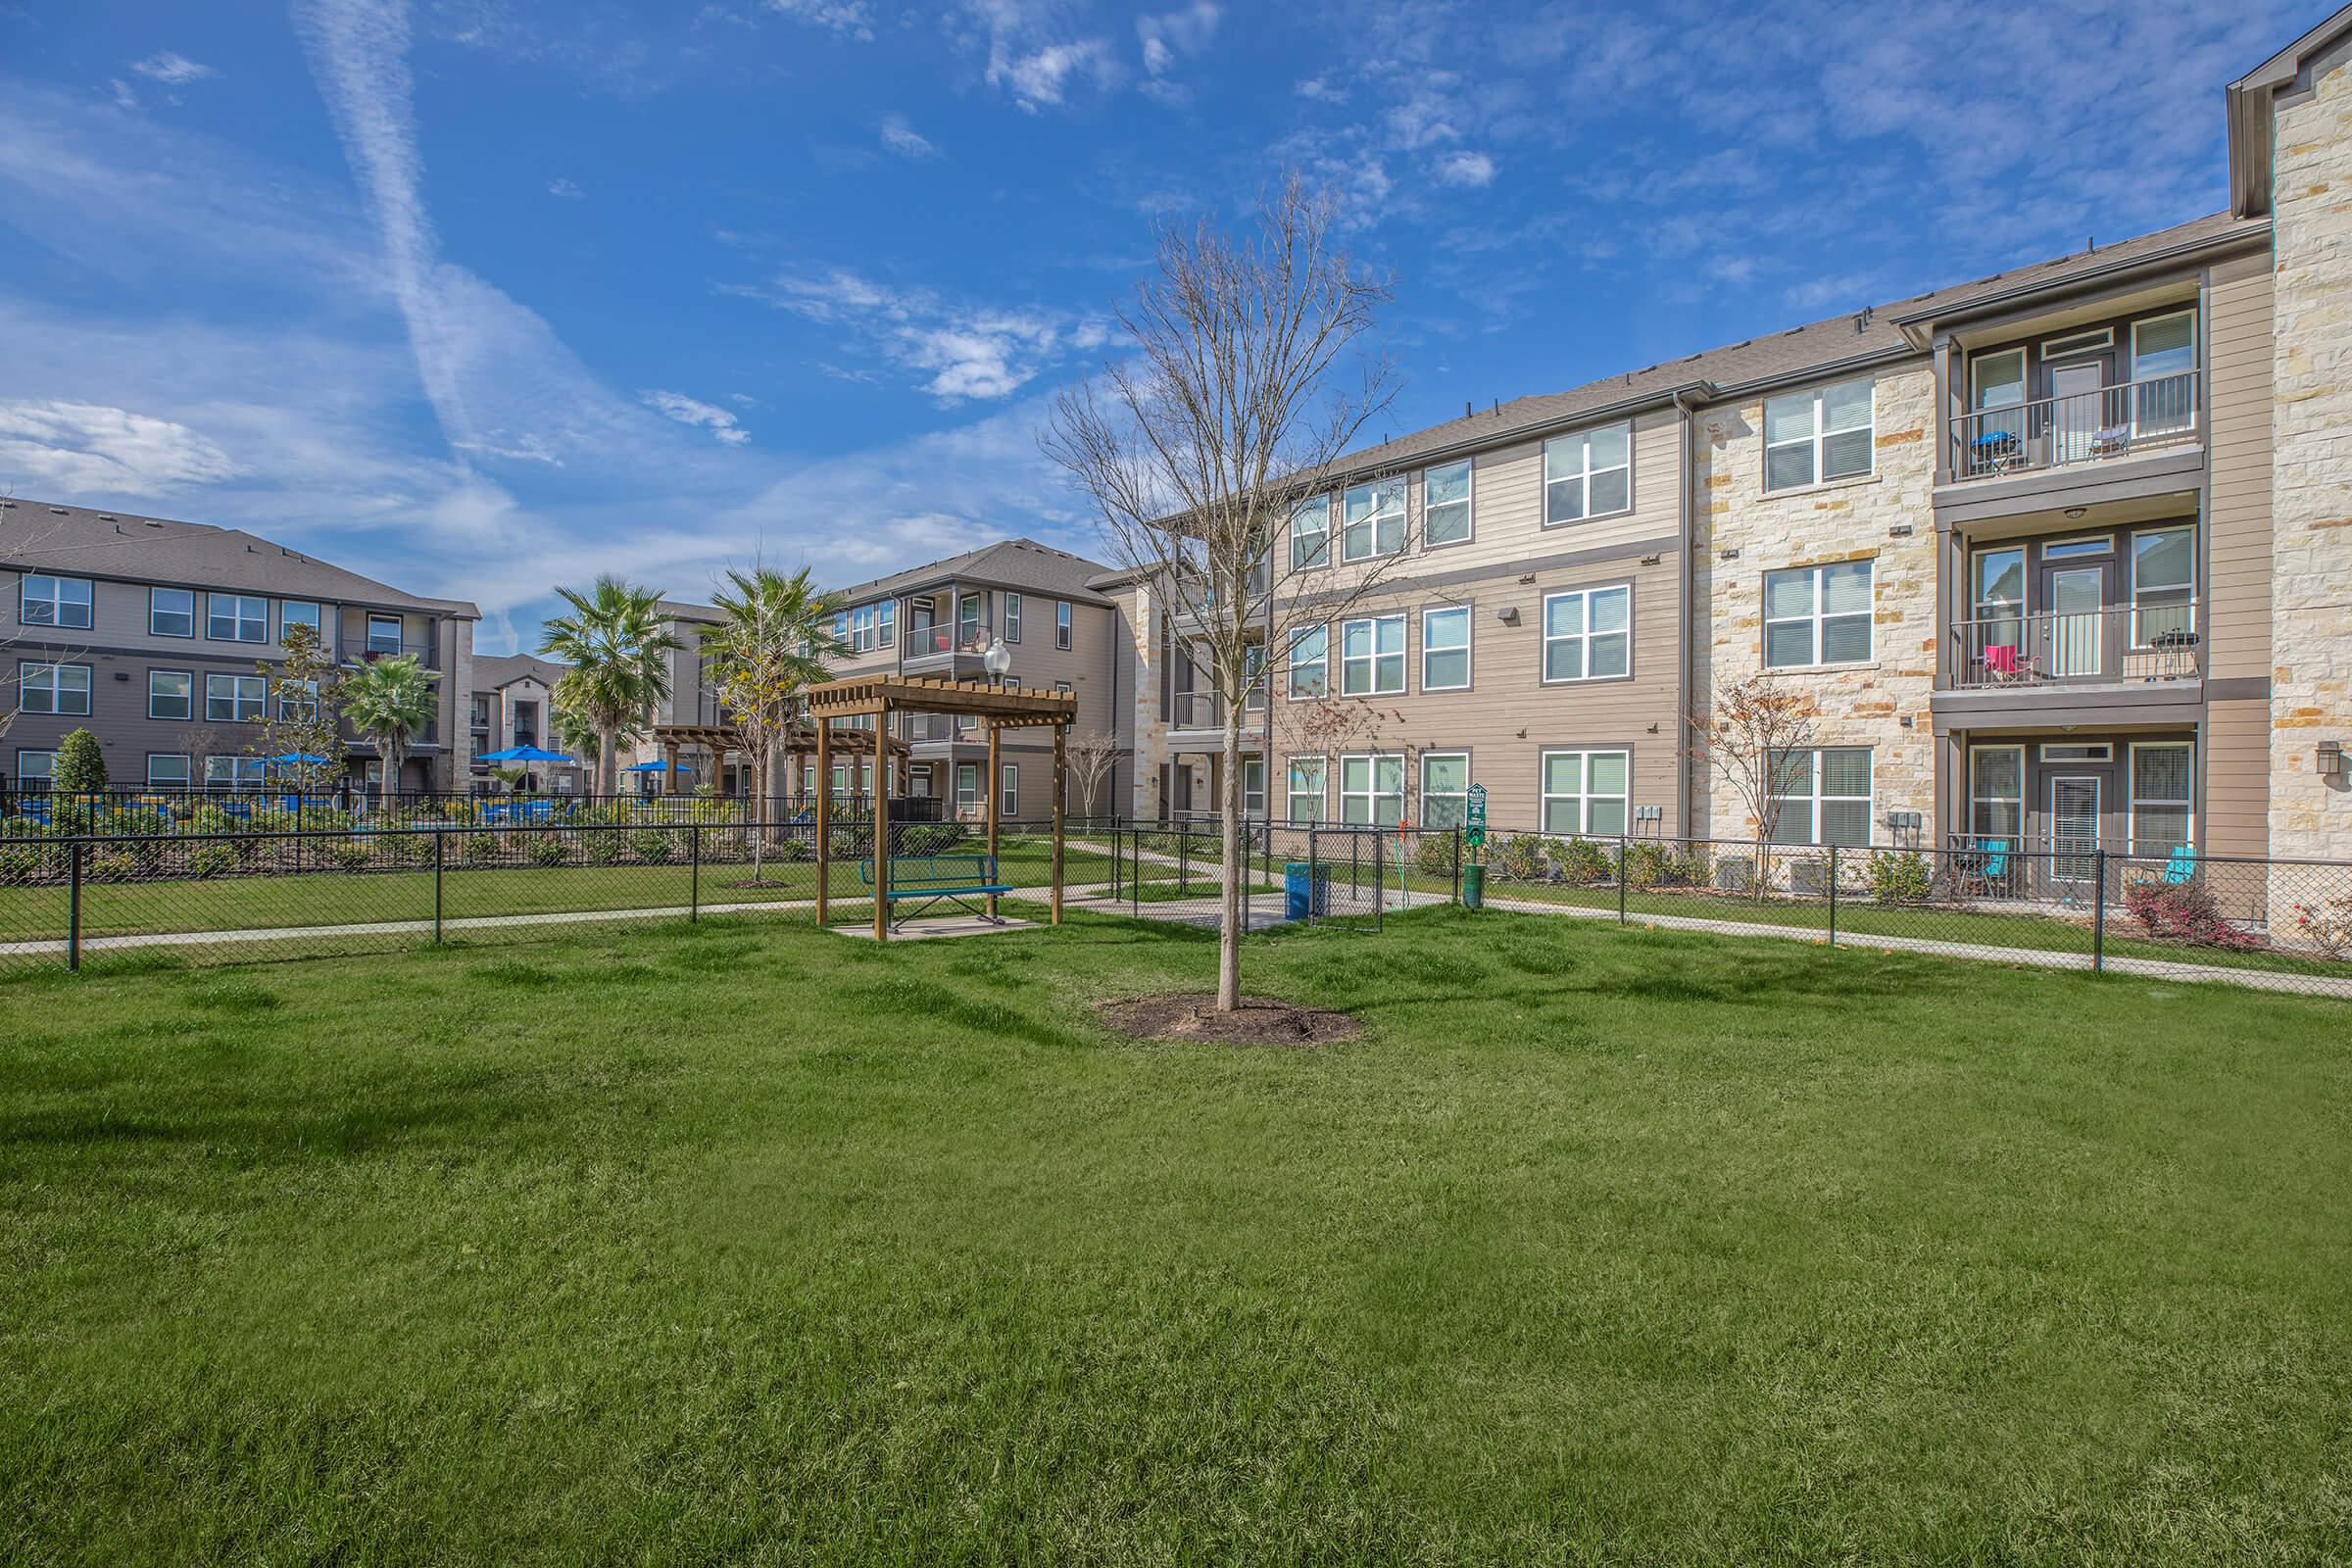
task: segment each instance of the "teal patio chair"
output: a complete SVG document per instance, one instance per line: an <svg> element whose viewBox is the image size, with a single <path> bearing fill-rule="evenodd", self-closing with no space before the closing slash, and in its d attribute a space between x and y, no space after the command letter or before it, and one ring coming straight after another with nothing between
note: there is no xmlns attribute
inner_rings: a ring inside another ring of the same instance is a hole
<svg viewBox="0 0 2352 1568"><path fill-rule="evenodd" d="M2162 882L2172 885L2184 885L2194 881L2197 869L2197 854L2191 845L2179 845L2172 849L2162 875Z"/></svg>

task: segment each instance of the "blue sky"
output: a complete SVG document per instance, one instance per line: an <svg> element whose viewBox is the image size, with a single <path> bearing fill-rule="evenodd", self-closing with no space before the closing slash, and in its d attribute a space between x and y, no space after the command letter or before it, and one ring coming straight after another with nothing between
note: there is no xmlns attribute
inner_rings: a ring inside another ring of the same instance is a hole
<svg viewBox="0 0 2352 1568"><path fill-rule="evenodd" d="M1149 258L1152 222L1233 210L1290 165L1343 196L1353 249L1396 279L1384 335L1405 373L1393 430L2069 251L2213 212L2225 204L2221 87L2326 14L2324 4L2091 0L1923 5L1522 4L1407 0L1117 6L1067 0L0 0L0 490L254 528L409 588L480 602L486 651L533 640L552 586L614 568L686 598L754 554L844 583L1015 532L1099 555L1091 525L1034 446L1048 398L1107 353L1106 315Z"/></svg>

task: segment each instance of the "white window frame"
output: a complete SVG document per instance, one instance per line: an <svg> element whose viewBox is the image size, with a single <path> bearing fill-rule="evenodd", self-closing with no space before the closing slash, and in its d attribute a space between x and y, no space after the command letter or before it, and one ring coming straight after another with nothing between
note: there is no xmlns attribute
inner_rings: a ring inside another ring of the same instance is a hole
<svg viewBox="0 0 2352 1568"><path fill-rule="evenodd" d="M956 762L954 778L955 808L958 817L976 816L984 809L986 797L983 793L986 787L981 762ZM970 779L970 788L966 788L966 778Z"/></svg>
<svg viewBox="0 0 2352 1568"><path fill-rule="evenodd" d="M268 702L268 681L261 675L243 675L216 671L205 674L204 716L207 723L257 721L266 715ZM228 710L224 715L214 712L214 686L216 682L228 682ZM261 690L249 698L244 689L249 682ZM249 713L244 711L249 702L253 710Z"/></svg>
<svg viewBox="0 0 2352 1568"><path fill-rule="evenodd" d="M16 755L16 781L20 787L33 779L54 786L54 766L56 754L53 750L31 749L19 749ZM27 772L26 764L28 760L39 760L40 771L36 774Z"/></svg>
<svg viewBox="0 0 2352 1568"><path fill-rule="evenodd" d="M285 628L290 624L308 625L318 636L320 647L325 646L323 608L322 602L280 600L277 609L278 640L282 645ZM306 609L311 612L310 619L289 615L288 611Z"/></svg>
<svg viewBox="0 0 2352 1568"><path fill-rule="evenodd" d="M227 642L250 646L268 644L270 634L270 601L267 596L215 591L207 591L205 636L207 641ZM222 635L215 627L224 619L230 634ZM248 624L258 627L258 636L243 635ZM226 609L225 618L222 614L223 605Z"/></svg>
<svg viewBox="0 0 2352 1568"><path fill-rule="evenodd" d="M294 722L310 721L316 717L319 702L319 684L316 679L301 680L282 678L276 682L273 696L281 721Z"/></svg>
<svg viewBox="0 0 2352 1568"><path fill-rule="evenodd" d="M94 618L94 585L90 580L43 572L28 572L20 581L20 623L27 625L39 625L70 629L91 629ZM47 607L44 616L27 612L36 604ZM34 590L34 584L47 584L47 592L37 595ZM78 598L68 595L68 588L78 588ZM68 618L68 611L74 611L80 618Z"/></svg>
<svg viewBox="0 0 2352 1568"><path fill-rule="evenodd" d="M199 688L194 671L184 669L151 668L148 672L147 718L159 721L191 721L198 715ZM160 713L155 710L158 696L156 686L158 676L176 676L187 684L183 697L188 711L176 715Z"/></svg>
<svg viewBox="0 0 2352 1568"><path fill-rule="evenodd" d="M193 785L195 778L194 760L190 753L151 753L146 756L145 785L150 789L173 789L185 791ZM159 779L156 775L157 761L177 761L181 775L176 779Z"/></svg>
<svg viewBox="0 0 2352 1568"><path fill-rule="evenodd" d="M1346 697L1403 695L1408 688L1408 628L1402 612L1348 619L1341 623L1341 696ZM1348 652L1350 630L1359 626L1369 628L1371 651L1358 657ZM1391 654L1380 647L1382 628L1394 623L1397 648ZM1380 684L1381 664L1390 659L1396 662L1396 685ZM1367 665L1372 684L1359 688L1352 684L1353 665Z"/></svg>
<svg viewBox="0 0 2352 1568"><path fill-rule="evenodd" d="M1622 837L1630 830L1632 819L1633 777L1630 748L1605 747L1545 747L1539 752L1539 828L1544 835L1574 838L1601 838ZM1595 758L1621 759L1626 776L1623 794L1595 792L1592 788L1592 762ZM1578 786L1576 792L1554 792L1551 788L1550 760L1563 757L1579 758ZM1623 825L1616 833L1599 832L1592 827L1592 803L1617 802ZM1551 826L1553 804L1575 802L1578 827L1572 832L1557 832Z"/></svg>
<svg viewBox="0 0 2352 1568"><path fill-rule="evenodd" d="M2167 855L2180 843L2195 848L2195 748L2192 740L2153 742L2132 742L2128 745L2125 771L2127 854L2135 857L2154 854ZM2184 775L2187 792L2186 798L2143 798L2138 794L2137 758L2142 751L2180 751L2188 755ZM2143 805L2181 808L2184 820L2180 840L2145 849L2139 842L2139 811Z"/></svg>
<svg viewBox="0 0 2352 1568"><path fill-rule="evenodd" d="M2065 764L2107 763L2114 761L2112 742L2067 742L2063 743L2042 743L2036 748L2041 762Z"/></svg>
<svg viewBox="0 0 2352 1568"><path fill-rule="evenodd" d="M178 639L196 638L198 626L198 606L196 590L152 584L150 588L149 635ZM185 600L185 612L166 612L159 603L159 595L179 595ZM170 630L159 624L159 617L168 613L184 615L187 629L183 631Z"/></svg>
<svg viewBox="0 0 2352 1568"><path fill-rule="evenodd" d="M1243 759L1242 766L1242 807L1244 817L1249 820L1264 821L1266 813L1267 765L1264 757Z"/></svg>
<svg viewBox="0 0 2352 1568"><path fill-rule="evenodd" d="M1292 573L1328 566L1331 562L1330 544L1333 496L1325 494L1301 505L1293 513L1290 522L1290 569ZM1311 516L1319 520L1319 527L1301 528L1301 522Z"/></svg>
<svg viewBox="0 0 2352 1568"><path fill-rule="evenodd" d="M1542 487L1540 520L1543 528L1568 526L1630 513L1634 508L1633 430L1631 420L1601 425L1544 441L1540 458ZM1623 470L1627 479L1625 504L1603 511L1595 511L1592 504L1592 481L1595 477ZM1625 445L1625 458L1622 464L1595 466L1592 460L1592 437L1610 431L1621 431ZM1577 480L1581 509L1572 515L1555 514L1552 504L1552 485ZM1572 444L1578 448L1578 466L1574 472L1553 473L1554 449L1564 454Z"/></svg>
<svg viewBox="0 0 2352 1568"><path fill-rule="evenodd" d="M1761 422L1764 493L1774 495L1793 493L1825 485L1860 481L1876 475L1875 377L1858 377L1766 399ZM1828 395L1855 386L1868 387L1870 414L1864 424L1843 426L1834 430L1825 428ZM1865 431L1864 448L1870 463L1860 471L1831 475L1828 471L1828 447L1832 437ZM1802 481L1777 486L1772 483L1771 461L1773 452L1807 444L1811 450L1809 476ZM1774 442L1770 438L1774 408L1803 401L1809 405L1810 433Z"/></svg>
<svg viewBox="0 0 2352 1568"><path fill-rule="evenodd" d="M2130 534L2125 555L2125 567L2131 612L2130 640L2133 651L2143 650L2153 645L2143 636L2139 547L2141 540L2169 534L2187 535L2189 571L2186 583L2158 585L2153 591L2179 594L2184 587L2187 597L2183 606L2193 630L2199 594L2197 533L2194 522L2135 529Z"/></svg>
<svg viewBox="0 0 2352 1568"><path fill-rule="evenodd" d="M897 640L897 602L894 597L879 602L875 608L876 636L875 641L876 650L882 652L895 651Z"/></svg>
<svg viewBox="0 0 2352 1568"><path fill-rule="evenodd" d="M1339 824L1354 826L1396 826L1402 822L1405 800L1404 757L1401 753L1347 753L1339 755ZM1350 763L1364 763L1365 790L1349 789ZM1393 802L1396 815L1384 823L1378 813L1383 801ZM1350 816L1350 802L1362 801L1366 815L1359 820ZM1394 789L1381 789L1383 771L1390 768L1394 770Z"/></svg>
<svg viewBox="0 0 2352 1568"><path fill-rule="evenodd" d="M86 717L90 715L93 685L92 667L87 663L54 661L26 661L18 664L19 709L24 712L43 715ZM68 671L79 671L79 708L65 707L67 699L75 694L67 681ZM29 699L35 690L44 692L49 706L44 708L34 707Z"/></svg>
<svg viewBox="0 0 2352 1568"><path fill-rule="evenodd" d="M1342 560L1348 564L1401 553L1407 541L1407 482L1400 476L1348 487L1342 495ZM1380 536L1385 526L1393 521L1396 541L1383 549ZM1359 520L1352 513L1357 496L1367 497L1367 510ZM1360 539L1367 548L1356 549Z"/></svg>
<svg viewBox="0 0 2352 1568"><path fill-rule="evenodd" d="M2026 825L2027 773L2025 748L2021 742L2001 745L1973 745L1968 748L1967 778L1968 803L1966 839L1971 849L1985 839L2004 840L2011 850L2023 846ZM1979 758L2003 754L2015 756L2017 790L2015 794L1987 794L1980 780ZM1980 825L1979 807L1994 803L2013 807L2016 829L2005 835Z"/></svg>
<svg viewBox="0 0 2352 1568"><path fill-rule="evenodd" d="M1073 614L1070 601L1056 601L1055 619L1055 646L1057 650L1066 651L1072 649L1074 640Z"/></svg>
<svg viewBox="0 0 2352 1568"><path fill-rule="evenodd" d="M1010 644L1017 644L1021 641L1022 600L1020 593L1008 592L1004 595L1003 630L1004 641Z"/></svg>
<svg viewBox="0 0 2352 1568"><path fill-rule="evenodd" d="M366 644L368 651L382 657L397 657L406 650L405 619L400 615L371 612L367 615ZM380 623L389 623L393 630L393 645L388 653L379 647L376 633Z"/></svg>
<svg viewBox="0 0 2352 1568"><path fill-rule="evenodd" d="M2162 322L2185 318L2188 323L2188 349L2190 364L2186 370L2164 372L2170 374L2192 373L2201 365L2201 344L2196 310L2192 308L2164 312L2130 322L2131 381L2134 383L2148 379L2141 371L2140 338L2144 329ZM2193 408L2188 411L2193 418Z"/></svg>
<svg viewBox="0 0 2352 1568"><path fill-rule="evenodd" d="M1540 685L1568 685L1632 679L1635 671L1632 583L1626 582L1549 591L1542 596L1540 607ZM1593 674L1592 649L1596 638L1624 638L1626 666L1622 672ZM1625 604L1625 625L1621 630L1593 631L1593 600L1606 595L1623 595ZM1580 674L1551 676L1550 649L1555 642L1580 644ZM1578 630L1556 634L1551 633L1551 607L1556 601L1579 599Z"/></svg>
<svg viewBox="0 0 2352 1568"><path fill-rule="evenodd" d="M1785 849L1824 844L1821 834L1822 808L1830 803L1863 802L1863 839L1856 845L1838 844L1839 848L1861 848L1869 846L1875 821L1876 760L1874 747L1834 745L1802 749L1809 760L1807 793L1800 795L1774 791L1768 798L1780 804L1774 815L1774 836L1770 842ZM1823 788L1826 772L1824 757L1831 752L1860 752L1869 759L1870 792L1863 796L1827 794ZM1802 805L1806 815L1806 835L1801 841L1779 837L1788 822L1790 808ZM1776 761L1772 772L1780 771Z"/></svg>
<svg viewBox="0 0 2352 1568"><path fill-rule="evenodd" d="M1467 604L1425 608L1421 612L1422 674L1421 689L1425 692L1470 690L1474 680L1473 628L1474 614ZM1430 678L1430 658L1433 652L1442 654L1458 653L1462 656L1463 671L1459 681L1435 681ZM1433 645L1430 632L1433 616L1460 616L1462 632L1460 644Z"/></svg>
<svg viewBox="0 0 2352 1568"><path fill-rule="evenodd" d="M1764 571L1760 586L1760 666L1766 669L1796 669L1849 666L1868 663L1876 660L1876 558L1857 560ZM1833 570L1860 566L1869 578L1869 605L1861 612L1825 612L1827 574ZM1850 620L1859 617L1868 633L1868 648L1859 658L1826 660L1827 623L1832 620ZM1806 614L1774 616L1770 613L1773 579L1798 575L1807 577L1811 589L1810 608ZM1804 662L1773 662L1771 655L1772 627L1803 623L1810 625L1810 658Z"/></svg>
<svg viewBox="0 0 2352 1568"><path fill-rule="evenodd" d="M1423 548L1435 550L1470 543L1475 537L1476 466L1470 459L1464 459L1454 463L1436 465L1423 468L1420 479L1423 496ZM1430 479L1434 473L1459 468L1463 482L1462 495L1458 500L1433 504L1428 500ZM1441 508L1449 513L1458 508L1461 520L1461 531L1458 537L1438 538L1436 518Z"/></svg>
<svg viewBox="0 0 2352 1568"><path fill-rule="evenodd" d="M264 759L240 755L213 754L204 758L204 786L207 792L239 793L267 786ZM380 776L381 761L374 763Z"/></svg>
<svg viewBox="0 0 2352 1568"><path fill-rule="evenodd" d="M1469 790L1472 781L1469 751L1457 750L1425 750L1420 757L1419 767L1417 811L1413 821L1423 828L1431 827L1430 802L1434 800L1459 803L1459 808L1453 818L1441 826L1449 828L1466 824ZM1457 791L1433 791L1430 786L1431 763L1457 760L1461 768L1461 789Z"/></svg>
<svg viewBox="0 0 2352 1568"><path fill-rule="evenodd" d="M1018 820L1018 765L1014 762L1000 762L1000 818L1005 820Z"/></svg>
<svg viewBox="0 0 2352 1568"><path fill-rule="evenodd" d="M1331 695L1330 668L1330 625L1292 628L1290 655L1287 664L1286 692L1290 701L1316 701ZM1311 666L1316 672L1312 689L1304 692L1299 691L1298 675L1300 671L1310 666L1298 657L1300 647L1312 638L1318 651Z"/></svg>
<svg viewBox="0 0 2352 1568"><path fill-rule="evenodd" d="M1293 822L1320 822L1328 820L1329 759L1323 755L1286 757L1286 820ZM1315 803L1312 816L1300 816L1298 812L1298 802L1311 799ZM1312 789L1300 788L1301 770L1312 771Z"/></svg>

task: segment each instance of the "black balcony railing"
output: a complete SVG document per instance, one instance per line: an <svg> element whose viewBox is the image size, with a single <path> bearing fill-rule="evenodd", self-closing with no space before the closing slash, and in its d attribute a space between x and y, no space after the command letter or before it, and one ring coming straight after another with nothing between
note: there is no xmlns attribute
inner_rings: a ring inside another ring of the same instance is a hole
<svg viewBox="0 0 2352 1568"><path fill-rule="evenodd" d="M994 626L986 622L963 621L923 626L909 626L904 634L904 654L909 659L938 655L978 655L985 652L998 635Z"/></svg>
<svg viewBox="0 0 2352 1568"><path fill-rule="evenodd" d="M1953 422L1949 471L1954 479L1992 477L2100 462L2197 438L2200 371L2192 369L2119 385L1973 412Z"/></svg>
<svg viewBox="0 0 2352 1568"><path fill-rule="evenodd" d="M2195 680L2205 673L2206 653L2196 600L2175 600L2076 611L1993 612L1954 624L1951 686L1956 689L2077 687L2089 684Z"/></svg>

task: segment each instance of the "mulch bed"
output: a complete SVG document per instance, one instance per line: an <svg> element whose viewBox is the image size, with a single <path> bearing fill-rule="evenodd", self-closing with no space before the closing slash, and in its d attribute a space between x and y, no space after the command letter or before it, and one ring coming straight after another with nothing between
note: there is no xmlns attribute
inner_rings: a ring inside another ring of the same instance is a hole
<svg viewBox="0 0 2352 1568"><path fill-rule="evenodd" d="M1358 1021L1345 1012L1292 1005L1269 998L1244 996L1240 1009L1228 1014L1216 1013L1214 993L1182 993L1130 998L1103 1004L1097 1010L1105 1027L1135 1038L1240 1045L1314 1045L1355 1038L1361 1030Z"/></svg>

